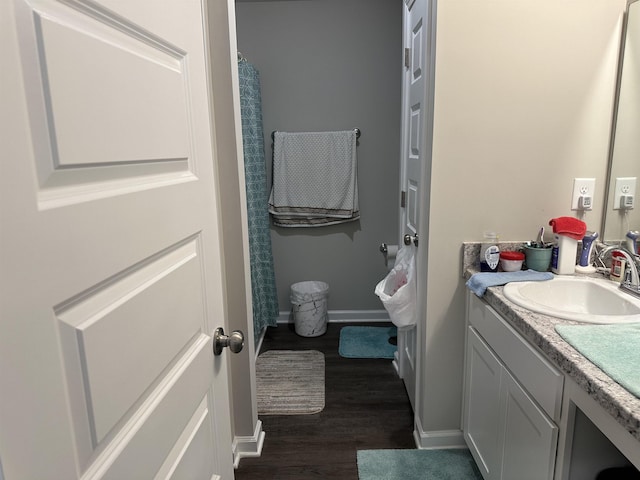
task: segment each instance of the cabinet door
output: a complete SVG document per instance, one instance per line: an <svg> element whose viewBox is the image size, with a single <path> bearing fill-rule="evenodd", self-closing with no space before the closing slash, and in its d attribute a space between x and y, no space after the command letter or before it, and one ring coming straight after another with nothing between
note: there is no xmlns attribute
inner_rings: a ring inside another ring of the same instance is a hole
<svg viewBox="0 0 640 480"><path fill-rule="evenodd" d="M545 413L538 407L505 368L502 379L502 404L501 409L503 413L500 444L504 446L502 457L502 471L501 478L506 479L533 480L552 479L553 473L557 443L558 429L556 425L550 421Z"/></svg>
<svg viewBox="0 0 640 480"><path fill-rule="evenodd" d="M499 468L501 452L499 445L500 429L500 387L502 367L499 361L477 333L473 327L468 327L465 386L466 394L463 431L465 439L476 462L485 480L498 479L500 472Z"/></svg>

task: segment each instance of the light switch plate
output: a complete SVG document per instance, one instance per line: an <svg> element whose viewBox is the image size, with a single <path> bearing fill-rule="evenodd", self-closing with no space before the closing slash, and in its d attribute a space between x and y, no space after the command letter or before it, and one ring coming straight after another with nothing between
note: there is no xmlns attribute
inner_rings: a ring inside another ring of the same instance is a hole
<svg viewBox="0 0 640 480"><path fill-rule="evenodd" d="M614 204L613 208L616 210L620 209L620 201L622 195L628 195L635 196L636 184L637 177L617 177L615 182L614 199Z"/></svg>
<svg viewBox="0 0 640 480"><path fill-rule="evenodd" d="M591 209L593 209L594 199L593 200L595 189L595 178L574 178L573 190L572 199L571 210L580 210L579 200L581 196L591 196Z"/></svg>

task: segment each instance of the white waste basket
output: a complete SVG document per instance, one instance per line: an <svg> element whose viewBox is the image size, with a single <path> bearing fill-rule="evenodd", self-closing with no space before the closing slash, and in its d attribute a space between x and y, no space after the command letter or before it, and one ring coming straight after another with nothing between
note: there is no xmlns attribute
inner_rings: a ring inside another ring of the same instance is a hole
<svg viewBox="0 0 640 480"><path fill-rule="evenodd" d="M327 283L319 281L304 281L292 285L290 297L295 325L295 331L298 335L306 337L314 337L322 335L326 332L328 319L327 308L328 302L329 286Z"/></svg>

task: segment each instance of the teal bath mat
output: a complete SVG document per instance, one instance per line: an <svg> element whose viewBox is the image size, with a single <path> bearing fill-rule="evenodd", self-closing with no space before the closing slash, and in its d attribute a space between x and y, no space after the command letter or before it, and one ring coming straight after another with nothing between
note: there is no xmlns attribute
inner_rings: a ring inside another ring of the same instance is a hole
<svg viewBox="0 0 640 480"><path fill-rule="evenodd" d="M397 335L397 327L346 326L342 328L340 332L339 353L342 357L351 358L378 358L393 359L397 349L396 345L389 343L389 339Z"/></svg>
<svg viewBox="0 0 640 480"><path fill-rule="evenodd" d="M467 449L417 450L408 450L362 450L357 452L357 459L359 480L482 480L482 477L471 455Z"/></svg>

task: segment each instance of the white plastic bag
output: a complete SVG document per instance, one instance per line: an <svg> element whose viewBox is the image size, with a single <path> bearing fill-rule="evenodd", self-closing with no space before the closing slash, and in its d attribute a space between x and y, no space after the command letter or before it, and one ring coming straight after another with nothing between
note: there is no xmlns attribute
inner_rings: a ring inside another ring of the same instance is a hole
<svg viewBox="0 0 640 480"><path fill-rule="evenodd" d="M415 259L416 247L412 245L404 246L398 251L394 268L389 273L385 278L376 285L375 289L375 293L381 300L390 317L391 321L399 328L413 326L416 322L416 300L417 296Z"/></svg>

